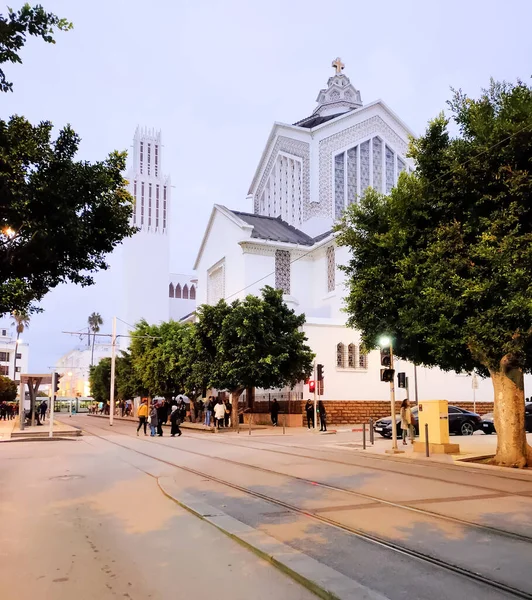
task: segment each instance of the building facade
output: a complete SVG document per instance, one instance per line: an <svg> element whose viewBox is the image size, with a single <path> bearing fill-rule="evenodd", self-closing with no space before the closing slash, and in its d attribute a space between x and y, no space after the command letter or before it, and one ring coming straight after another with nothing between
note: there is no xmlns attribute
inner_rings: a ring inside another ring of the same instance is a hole
<svg viewBox="0 0 532 600"><path fill-rule="evenodd" d="M20 381L20 373L28 373L29 363L29 345L23 341L21 336L17 342L16 333L13 326L7 323L0 323L0 375L9 377L18 384Z"/></svg>
<svg viewBox="0 0 532 600"><path fill-rule="evenodd" d="M60 383L59 396L70 398L90 396L90 387L89 378L92 355L92 346L84 345L80 345L63 355L56 363L55 369L61 376ZM101 359L111 357L112 348L110 341L106 343L100 343L96 342L94 346L94 360L93 364L98 364Z"/></svg>
<svg viewBox="0 0 532 600"><path fill-rule="evenodd" d="M385 103L379 100L363 105L360 93L343 73L343 65L338 58L333 64L335 72L318 95L317 106L311 115L291 125L274 123L247 195L252 213L233 211L221 205L214 206L195 264L198 279L197 302L213 304L222 298L230 300L250 294L258 294L265 284L283 290L285 302L298 313L306 314L305 331L317 361L325 366L324 400L331 402L382 401L389 399L389 386L380 381L380 357L378 352L362 353L359 332L346 327L346 316L343 310L347 290L343 273L338 267L349 260L348 249L336 245L333 226L348 205L357 201L369 187L387 194L396 183L401 171L412 171L413 165L406 155L410 136L414 134ZM491 381L480 381L474 390L471 377L418 367L416 373L418 398L444 398L452 402L493 401ZM414 366L399 360L395 370L407 372L413 398Z"/></svg>

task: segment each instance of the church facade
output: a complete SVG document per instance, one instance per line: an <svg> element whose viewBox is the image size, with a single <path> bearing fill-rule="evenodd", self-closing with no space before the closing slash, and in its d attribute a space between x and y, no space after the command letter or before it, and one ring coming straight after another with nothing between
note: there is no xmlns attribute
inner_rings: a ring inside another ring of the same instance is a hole
<svg viewBox="0 0 532 600"><path fill-rule="evenodd" d="M343 63L338 59L332 63L335 71L317 97L317 105L311 115L293 124L275 123L254 174L248 194L250 212L233 211L222 205L215 204L194 266L198 277L197 302L213 304L223 297L228 301L250 294L258 294L265 284L282 290L286 304L306 317L305 331L318 363L324 364L325 376L323 400L337 404L340 410L343 403L373 403L389 400L389 385L380 382L380 357L378 352L362 353L359 332L347 327L343 300L347 292L343 272L337 268L349 260L348 249L336 246L333 226L350 203L357 202L369 186L388 194L402 171L414 169L406 155L410 136L415 134L381 99L364 105L360 93L343 72ZM447 398L450 402L493 401L491 381L473 382L472 377L417 367L416 373L418 398ZM414 366L398 360L395 372L406 371L410 386L410 397L414 398ZM300 384L303 397L308 397L308 387ZM400 389L397 398L401 400L404 396Z"/></svg>

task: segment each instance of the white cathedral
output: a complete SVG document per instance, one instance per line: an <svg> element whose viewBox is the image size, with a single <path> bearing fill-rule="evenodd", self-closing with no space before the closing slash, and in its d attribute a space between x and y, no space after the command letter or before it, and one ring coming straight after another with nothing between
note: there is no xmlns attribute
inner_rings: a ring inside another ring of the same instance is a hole
<svg viewBox="0 0 532 600"><path fill-rule="evenodd" d="M410 136L415 134L381 99L363 104L361 94L343 72L344 66L337 58L332 65L335 71L317 97L317 105L311 115L291 125L277 122L273 126L249 188L248 199L251 212L234 211L220 204L214 205L194 266L197 274L197 302L212 304L223 298L229 301L251 294L259 294L262 287L269 285L283 290L286 303L297 312L306 314L305 332L318 361L325 369L324 401L385 401L389 399L389 386L380 381L379 352L361 353L359 332L347 327L342 302L347 293L343 274L337 266L349 262L348 249L336 246L332 227L347 205L359 199L369 186L386 193L391 190L403 170L412 170L413 164L406 156ZM470 376L417 367L418 399L443 398L455 403L493 400L493 390L490 380L475 382ZM410 396L413 400L414 366L399 360L395 372L405 371L409 379ZM307 386L298 386L305 398L309 396ZM404 390L398 390L397 399L404 399Z"/></svg>

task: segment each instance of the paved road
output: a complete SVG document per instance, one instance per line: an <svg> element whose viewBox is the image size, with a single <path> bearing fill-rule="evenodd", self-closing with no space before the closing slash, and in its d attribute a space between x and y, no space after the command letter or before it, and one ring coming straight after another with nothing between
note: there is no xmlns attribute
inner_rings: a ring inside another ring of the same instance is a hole
<svg viewBox="0 0 532 600"><path fill-rule="evenodd" d="M134 600L188 598L203 600L230 598L234 600L285 598L304 600L315 598L313 594L208 524L197 519L162 494L155 479L139 469L136 463L108 448L105 444L95 445L96 439L87 437L74 441L34 442L14 442L0 444L0 599L5 600L114 600L118 598ZM172 475L176 470L164 465L157 474Z"/></svg>
<svg viewBox="0 0 532 600"><path fill-rule="evenodd" d="M95 435L82 438L88 457L94 452L93 467L89 480L97 473L120 468L126 463L145 473L137 478L172 480L175 495L199 498L210 506L327 566L350 581L360 584L386 598L442 598L494 599L513 597L507 592L502 592L413 557L417 553L478 573L485 578L532 594L529 576L532 530L531 511L532 479L514 472L480 473L471 468L460 469L439 465L434 467L379 457L367 457L333 447L322 438L311 436L252 436L187 434L178 439L136 437L132 423L117 422L111 431L104 422L84 415L69 420ZM353 535L354 531L405 549L410 556ZM137 492L123 488L115 494L129 507ZM208 571L210 585L218 585L218 574ZM291 588L282 598L298 598L296 589ZM79 486L83 480L64 479L63 483ZM62 446L80 442L58 442Z"/></svg>

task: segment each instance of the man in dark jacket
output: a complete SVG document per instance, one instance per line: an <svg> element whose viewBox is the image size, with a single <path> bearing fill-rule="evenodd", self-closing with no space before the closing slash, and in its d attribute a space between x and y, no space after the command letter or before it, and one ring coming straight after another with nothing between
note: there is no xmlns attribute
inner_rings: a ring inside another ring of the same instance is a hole
<svg viewBox="0 0 532 600"><path fill-rule="evenodd" d="M271 418L273 426L276 427L278 424L279 402L278 404L277 399L274 398L273 401L271 408Z"/></svg>
<svg viewBox="0 0 532 600"><path fill-rule="evenodd" d="M326 412L325 407L322 401L320 400L318 405L320 424L320 431L327 431L326 416Z"/></svg>
<svg viewBox="0 0 532 600"><path fill-rule="evenodd" d="M157 405L157 434L159 437L163 436L163 424L167 422L168 418L168 404L166 400L165 400Z"/></svg>
<svg viewBox="0 0 532 600"><path fill-rule="evenodd" d="M308 398L305 408L307 420L308 429L311 429L311 423L313 428L315 427L314 420L314 407L313 403L310 398L309 400Z"/></svg>

